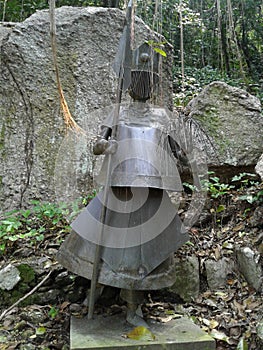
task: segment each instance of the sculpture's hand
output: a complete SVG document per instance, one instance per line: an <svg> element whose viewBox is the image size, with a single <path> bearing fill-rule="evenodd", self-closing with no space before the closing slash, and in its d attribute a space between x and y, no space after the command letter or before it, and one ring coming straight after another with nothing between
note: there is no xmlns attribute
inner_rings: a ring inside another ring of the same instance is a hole
<svg viewBox="0 0 263 350"><path fill-rule="evenodd" d="M116 153L118 146L118 142L115 140L112 139L108 141L108 144L104 152L104 154L112 154Z"/></svg>
<svg viewBox="0 0 263 350"><path fill-rule="evenodd" d="M108 140L108 141L102 138L98 140L97 140L93 148L93 152L95 155L108 154L113 154L117 151L118 143L116 140Z"/></svg>
<svg viewBox="0 0 263 350"><path fill-rule="evenodd" d="M188 159L186 153L179 145L174 139L169 136L169 141L172 152L176 159L184 166L189 166Z"/></svg>
<svg viewBox="0 0 263 350"><path fill-rule="evenodd" d="M99 155L103 154L105 150L107 147L108 141L102 138L97 140L93 147L93 152L95 155Z"/></svg>

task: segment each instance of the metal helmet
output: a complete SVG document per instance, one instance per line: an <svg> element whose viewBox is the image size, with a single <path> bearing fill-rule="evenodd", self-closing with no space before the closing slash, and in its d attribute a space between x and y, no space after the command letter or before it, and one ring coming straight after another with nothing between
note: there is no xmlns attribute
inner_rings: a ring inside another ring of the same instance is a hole
<svg viewBox="0 0 263 350"><path fill-rule="evenodd" d="M131 83L129 88L129 92L132 98L136 100L146 100L150 98L153 88L158 82L159 62L159 55L148 43L144 43L132 52L131 75Z"/></svg>

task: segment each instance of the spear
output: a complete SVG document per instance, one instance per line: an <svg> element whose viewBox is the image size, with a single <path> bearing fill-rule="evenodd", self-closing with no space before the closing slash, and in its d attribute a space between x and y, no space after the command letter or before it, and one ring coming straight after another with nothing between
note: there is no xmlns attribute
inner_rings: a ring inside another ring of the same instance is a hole
<svg viewBox="0 0 263 350"><path fill-rule="evenodd" d="M120 39L117 54L114 61L113 68L118 78L118 83L116 97L116 101L113 120L111 138L116 139L118 119L119 119L120 105L122 97L122 92L126 90L130 86L131 80L131 61L132 57L131 50L131 28L133 13L133 1L130 0L127 7L125 21L122 35ZM102 248L101 243L103 238L103 234L107 208L108 196L110 184L111 172L111 160L112 154L108 154L107 172L103 195L102 207L100 221L102 223L98 238L98 243L96 246L93 268L91 283L89 300L88 319L92 319L94 311L96 286L98 281L101 258L101 252Z"/></svg>

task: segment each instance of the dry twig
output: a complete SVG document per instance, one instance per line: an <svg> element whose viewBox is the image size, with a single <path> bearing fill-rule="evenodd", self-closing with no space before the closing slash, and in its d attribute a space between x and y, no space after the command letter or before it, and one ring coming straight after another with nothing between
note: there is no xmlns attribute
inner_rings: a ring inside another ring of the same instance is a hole
<svg viewBox="0 0 263 350"><path fill-rule="evenodd" d="M18 300L1 314L0 317L0 322L4 317L4 316L20 303L23 301L35 292L39 287L43 285L45 281L49 278L52 272L52 269L40 282L40 283L36 285L33 289L21 298Z"/></svg>

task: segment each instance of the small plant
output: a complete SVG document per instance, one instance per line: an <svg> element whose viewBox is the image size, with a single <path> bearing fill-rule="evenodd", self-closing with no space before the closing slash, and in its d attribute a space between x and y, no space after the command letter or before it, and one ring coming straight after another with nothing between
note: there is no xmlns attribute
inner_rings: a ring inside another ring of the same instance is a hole
<svg viewBox="0 0 263 350"><path fill-rule="evenodd" d="M196 191L196 186L187 182L183 182L183 184L184 188L190 190L192 192Z"/></svg>
<svg viewBox="0 0 263 350"><path fill-rule="evenodd" d="M32 201L33 205L31 209L23 210L18 210L6 213L0 222L0 254L5 253L10 248L11 250L22 241L26 242L31 245L33 245L43 241L46 235L52 230L56 230L57 228L61 231L66 231L68 228L68 224L66 223L64 213L65 209L65 205L58 206L50 203L41 203L37 201Z"/></svg>
<svg viewBox="0 0 263 350"><path fill-rule="evenodd" d="M215 172L209 172L209 178L201 183L207 192L208 196L211 200L209 204L210 210L210 214L211 212L215 226L219 223L222 224L226 216L228 206L231 202L242 201L246 202L250 204L259 203L263 203L263 184L259 182L256 174L250 173L241 173L235 176L231 179L230 183L221 182L219 177L215 176ZM187 192L194 193L195 187L191 184L184 182L183 185ZM247 203L243 208L243 218L250 214L251 208L247 208Z"/></svg>
<svg viewBox="0 0 263 350"><path fill-rule="evenodd" d="M238 193L240 193L239 197L238 195L238 200L245 201L249 203L250 204L252 204L256 202L262 202L263 200L263 190L262 186L258 180L257 182L257 175L252 173L247 173L245 172L235 176L232 178L232 182L236 183L239 185L237 189Z"/></svg>
<svg viewBox="0 0 263 350"><path fill-rule="evenodd" d="M48 316L52 319L56 318L57 314L58 316L59 311L56 307L52 306L50 306L50 309L48 313Z"/></svg>
<svg viewBox="0 0 263 350"><path fill-rule="evenodd" d="M40 243L52 232L52 235L56 234L57 240L60 243L63 238L62 234L70 231L70 227L67 218L70 223L77 214L95 197L97 193L95 189L90 191L85 198L79 198L71 204L62 203L58 204L41 202L35 200L31 202L31 208L24 210L15 210L7 213L1 218L0 225L0 254L5 253L10 248L11 250L22 241L32 245Z"/></svg>
<svg viewBox="0 0 263 350"><path fill-rule="evenodd" d="M259 185L259 182L254 179L257 178L257 175L252 173L248 173L244 172L234 176L231 181L241 183L241 185L240 189L242 189L249 186L250 187L255 185Z"/></svg>
<svg viewBox="0 0 263 350"><path fill-rule="evenodd" d="M220 178L216 176L210 176L208 180L205 181L205 186L209 195L213 198L218 198L225 195L230 192L230 190L234 188L234 187L235 186L220 182ZM209 172L209 175L214 175L214 172Z"/></svg>
<svg viewBox="0 0 263 350"><path fill-rule="evenodd" d="M82 199L82 204L86 206L97 194L97 190L95 189L93 189L86 197Z"/></svg>

